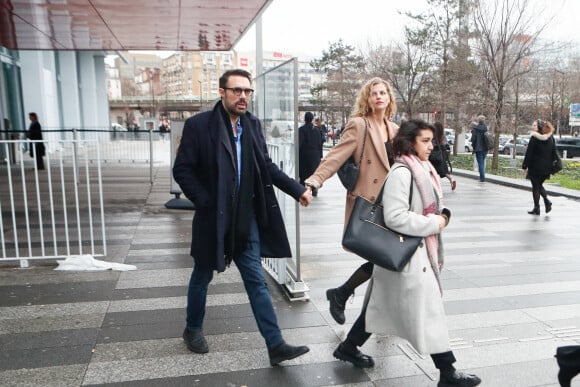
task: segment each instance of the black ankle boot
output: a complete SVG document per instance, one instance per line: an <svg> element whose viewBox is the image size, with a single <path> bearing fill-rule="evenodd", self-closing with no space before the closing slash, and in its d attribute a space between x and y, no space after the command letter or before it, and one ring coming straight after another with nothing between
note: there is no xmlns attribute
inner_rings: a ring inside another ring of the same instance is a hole
<svg viewBox="0 0 580 387"><path fill-rule="evenodd" d="M468 374L454 370L452 371L440 371L440 379L437 385L439 387L448 387L455 386L470 387L479 385L481 383L481 379L475 375L471 374Z"/></svg>
<svg viewBox="0 0 580 387"><path fill-rule="evenodd" d="M534 208L530 211L528 211L528 214L536 215L540 215L540 210L539 206L534 206Z"/></svg>
<svg viewBox="0 0 580 387"><path fill-rule="evenodd" d="M545 212L548 213L551 211L552 207L552 202L547 199L544 200L545 206Z"/></svg>
<svg viewBox="0 0 580 387"><path fill-rule="evenodd" d="M341 325L345 323L345 314L344 316L345 306L346 302L352 293L346 291L341 287L337 288L331 289L326 290L326 297L330 304L329 309L332 316L337 323Z"/></svg>
<svg viewBox="0 0 580 387"><path fill-rule="evenodd" d="M375 364L373 359L371 356L363 354L354 344L349 344L348 339L339 345L336 349L333 354L334 357L340 360L349 362L356 367L361 368L372 368Z"/></svg>

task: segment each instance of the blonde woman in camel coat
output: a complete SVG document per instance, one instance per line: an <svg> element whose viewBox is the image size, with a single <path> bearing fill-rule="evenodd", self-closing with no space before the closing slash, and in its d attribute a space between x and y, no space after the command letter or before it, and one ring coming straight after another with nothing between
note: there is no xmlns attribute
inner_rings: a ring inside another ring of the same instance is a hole
<svg viewBox="0 0 580 387"><path fill-rule="evenodd" d="M341 141L324 158L317 169L304 183L313 190L321 188L324 182L335 174L342 165L352 156L356 164L361 160L360 167L360 174L353 192L346 192L345 227L348 222L356 197L361 196L371 201L375 200L390 169L392 161L392 155L387 155L386 143L391 141L397 133L398 127L395 123L389 121L396 111L396 104L391 87L387 81L377 77L369 80L359 91L352 115L341 135ZM327 298L330 302L330 312L333 318L340 324L344 324L345 320L344 310L347 299L353 294L356 287L370 278L374 266L368 261L357 269L345 283L337 288L326 290ZM365 126L367 130L366 142L363 155L363 144L365 136Z"/></svg>

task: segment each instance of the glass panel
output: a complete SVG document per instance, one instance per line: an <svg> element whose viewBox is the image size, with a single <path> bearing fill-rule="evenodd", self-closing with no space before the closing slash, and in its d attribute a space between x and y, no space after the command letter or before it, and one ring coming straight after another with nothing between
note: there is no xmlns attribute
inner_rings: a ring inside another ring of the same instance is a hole
<svg viewBox="0 0 580 387"><path fill-rule="evenodd" d="M297 130L297 123L295 115L297 99L295 92L296 77L295 70L295 60L291 59L261 75L256 78L256 90L253 111L261 120L269 151L273 161L289 176L298 180L298 171L296 159L296 145L298 141ZM284 220L292 251L292 258L287 260L287 264L293 273L299 278L298 268L299 240L299 231L297 220L298 203L291 197L276 189L276 192Z"/></svg>

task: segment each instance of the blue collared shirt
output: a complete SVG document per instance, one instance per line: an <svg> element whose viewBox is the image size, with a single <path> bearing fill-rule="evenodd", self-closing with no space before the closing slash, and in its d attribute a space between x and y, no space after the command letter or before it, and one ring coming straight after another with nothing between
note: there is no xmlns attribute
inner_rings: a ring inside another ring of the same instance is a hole
<svg viewBox="0 0 580 387"><path fill-rule="evenodd" d="M237 160L238 184L238 188L239 188L241 180L242 164L242 152L241 137L243 133L243 130L241 125L241 121L239 118L237 121L237 136L234 136L234 141L236 145Z"/></svg>

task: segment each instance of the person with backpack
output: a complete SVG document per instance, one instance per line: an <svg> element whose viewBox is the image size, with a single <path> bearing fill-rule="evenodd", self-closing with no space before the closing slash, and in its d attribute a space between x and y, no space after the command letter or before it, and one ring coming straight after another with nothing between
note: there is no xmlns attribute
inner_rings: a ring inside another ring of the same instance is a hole
<svg viewBox="0 0 580 387"><path fill-rule="evenodd" d="M478 122L472 130L471 135L471 141L473 149L478 165L480 182L485 182L485 159L488 152L489 148L486 141L486 132L489 130L485 124L485 116L481 115L477 118Z"/></svg>

